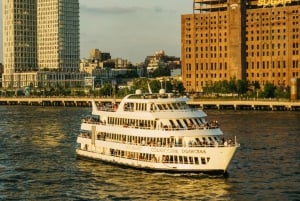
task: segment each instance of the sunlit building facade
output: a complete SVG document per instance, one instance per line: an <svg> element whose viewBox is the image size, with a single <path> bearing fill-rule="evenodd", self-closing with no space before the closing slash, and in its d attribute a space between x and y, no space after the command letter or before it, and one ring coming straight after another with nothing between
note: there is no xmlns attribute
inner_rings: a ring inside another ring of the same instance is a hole
<svg viewBox="0 0 300 201"><path fill-rule="evenodd" d="M193 9L193 14L186 14L181 16L181 37L182 77L185 87L188 92L201 92L206 87L218 81L236 79L249 80L250 83L259 82L262 87L268 82L277 86L281 86L285 87L290 86L290 80L294 77L300 77L300 58L299 53L300 49L299 45L300 1L296 0L249 0L245 1L237 0L194 0Z"/></svg>

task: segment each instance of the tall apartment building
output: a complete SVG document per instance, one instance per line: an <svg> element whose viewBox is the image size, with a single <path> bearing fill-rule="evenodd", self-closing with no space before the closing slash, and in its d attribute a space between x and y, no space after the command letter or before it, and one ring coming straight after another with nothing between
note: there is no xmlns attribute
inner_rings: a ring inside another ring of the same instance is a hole
<svg viewBox="0 0 300 201"><path fill-rule="evenodd" d="M42 78L44 83L47 79L62 80L69 76L67 74L79 72L80 53L79 34L79 0L3 0L3 42L4 62L3 87L16 88L31 85L39 86ZM53 71L61 72L54 76Z"/></svg>
<svg viewBox="0 0 300 201"><path fill-rule="evenodd" d="M234 79L244 79L248 80L252 83L259 82L262 86L268 82L278 86L290 86L291 78L295 77L300 78L300 58L299 54L300 48L299 28L300 20L300 0L295 0L194 0L193 9L193 14L186 14L181 16L181 31L182 77L186 90L192 92L201 92L205 86L208 86L217 81Z"/></svg>
<svg viewBox="0 0 300 201"><path fill-rule="evenodd" d="M4 75L5 79L10 79L6 76L12 76L13 73L23 71L33 70L37 70L37 31L36 27L37 21L37 12L36 14L37 7L36 0L30 0L26 1L18 0L17 1L11 0L2 0L3 16L3 56L5 69L4 70Z"/></svg>

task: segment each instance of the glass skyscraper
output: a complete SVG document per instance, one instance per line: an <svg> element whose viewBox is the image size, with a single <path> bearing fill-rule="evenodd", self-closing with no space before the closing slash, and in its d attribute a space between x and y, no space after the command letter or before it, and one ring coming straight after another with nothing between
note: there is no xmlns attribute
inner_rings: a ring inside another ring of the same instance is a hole
<svg viewBox="0 0 300 201"><path fill-rule="evenodd" d="M3 42L4 62L3 87L8 87L12 88L23 87L29 84L37 85L41 76L37 76L37 72L44 71L53 71L69 73L79 72L80 51L79 20L79 0L3 0Z"/></svg>

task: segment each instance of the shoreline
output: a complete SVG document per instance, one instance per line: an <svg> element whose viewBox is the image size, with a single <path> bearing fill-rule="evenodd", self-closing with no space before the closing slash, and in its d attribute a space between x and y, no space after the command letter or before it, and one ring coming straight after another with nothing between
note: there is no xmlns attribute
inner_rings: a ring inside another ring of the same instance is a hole
<svg viewBox="0 0 300 201"><path fill-rule="evenodd" d="M202 99L200 100L190 99L187 104L194 108L206 109L223 110L252 110L275 111L300 111L300 101L294 101L262 100L227 100ZM91 107L91 101L94 100L97 102L112 103L119 103L121 99L110 98L90 97L0 97L0 105L17 105L40 106L49 106L72 107Z"/></svg>

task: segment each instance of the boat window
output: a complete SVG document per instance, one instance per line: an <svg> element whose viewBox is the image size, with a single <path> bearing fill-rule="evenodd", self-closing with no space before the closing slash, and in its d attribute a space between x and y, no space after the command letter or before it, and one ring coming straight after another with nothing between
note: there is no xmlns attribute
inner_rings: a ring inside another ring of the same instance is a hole
<svg viewBox="0 0 300 201"><path fill-rule="evenodd" d="M203 124L201 120L202 119L196 118L195 120L199 125Z"/></svg>
<svg viewBox="0 0 300 201"><path fill-rule="evenodd" d="M179 137L178 139L177 146L181 147L182 145L182 141L183 143L182 137Z"/></svg>
<svg viewBox="0 0 300 201"><path fill-rule="evenodd" d="M187 156L182 157L184 158L184 163L187 164L188 164L188 160Z"/></svg>
<svg viewBox="0 0 300 201"><path fill-rule="evenodd" d="M167 104L163 104L161 105L163 109L163 110L167 110L168 109L166 105Z"/></svg>
<svg viewBox="0 0 300 201"><path fill-rule="evenodd" d="M163 110L162 106L159 104L157 104L157 106L159 110Z"/></svg>
<svg viewBox="0 0 300 201"><path fill-rule="evenodd" d="M185 109L185 104L181 102L178 104L180 105L180 109Z"/></svg>
<svg viewBox="0 0 300 201"><path fill-rule="evenodd" d="M183 129L183 126L180 121L180 120L177 119L176 121L181 129L182 127Z"/></svg>
<svg viewBox="0 0 300 201"><path fill-rule="evenodd" d="M173 157L173 155L170 155L169 158L170 163L173 163L174 162Z"/></svg>
<svg viewBox="0 0 300 201"><path fill-rule="evenodd" d="M173 121L174 120L169 120L170 123L173 129L174 128L176 127Z"/></svg>
<svg viewBox="0 0 300 201"><path fill-rule="evenodd" d="M178 110L181 110L180 103L175 103Z"/></svg>
<svg viewBox="0 0 300 201"><path fill-rule="evenodd" d="M192 122L193 120L194 125L200 126L202 124L198 124L200 123L196 120L198 119L191 119Z"/></svg>
<svg viewBox="0 0 300 201"><path fill-rule="evenodd" d="M150 111L154 111L155 109L154 103L150 103L150 108L149 106Z"/></svg>
<svg viewBox="0 0 300 201"><path fill-rule="evenodd" d="M172 107L176 110L178 110L178 105L176 103L172 103Z"/></svg>
<svg viewBox="0 0 300 201"><path fill-rule="evenodd" d="M195 123L192 121L192 119L190 119L186 121L188 122L188 128L191 129L195 128ZM189 121L189 122L188 122Z"/></svg>
<svg viewBox="0 0 300 201"><path fill-rule="evenodd" d="M142 111L146 111L146 103L137 103L137 110Z"/></svg>
<svg viewBox="0 0 300 201"><path fill-rule="evenodd" d="M174 162L177 163L178 163L178 158L176 154L174 157Z"/></svg>
<svg viewBox="0 0 300 201"><path fill-rule="evenodd" d="M193 157L189 157L189 163L192 164L193 164Z"/></svg>
<svg viewBox="0 0 300 201"><path fill-rule="evenodd" d="M186 127L189 125L186 119L183 119L184 122Z"/></svg>
<svg viewBox="0 0 300 201"><path fill-rule="evenodd" d="M198 166L199 162L198 157L194 157L194 161L196 165L197 164Z"/></svg>
<svg viewBox="0 0 300 201"><path fill-rule="evenodd" d="M175 109L174 108L173 109L172 104L167 104L168 108L171 110Z"/></svg>
<svg viewBox="0 0 300 201"><path fill-rule="evenodd" d="M183 164L183 157L181 156L179 156L179 163L182 164Z"/></svg>
<svg viewBox="0 0 300 201"><path fill-rule="evenodd" d="M163 162L167 163L168 161L169 163L169 156L167 155L163 155L162 158Z"/></svg>
<svg viewBox="0 0 300 201"><path fill-rule="evenodd" d="M205 157L201 157L201 162L202 164L206 164L206 162Z"/></svg>

